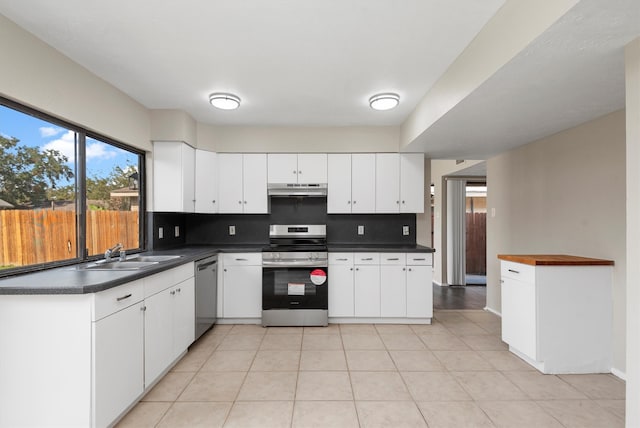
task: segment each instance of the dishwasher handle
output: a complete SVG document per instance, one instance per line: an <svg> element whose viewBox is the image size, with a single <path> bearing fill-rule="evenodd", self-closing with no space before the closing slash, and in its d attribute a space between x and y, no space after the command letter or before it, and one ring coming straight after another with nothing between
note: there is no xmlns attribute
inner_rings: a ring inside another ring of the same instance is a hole
<svg viewBox="0 0 640 428"><path fill-rule="evenodd" d="M200 271L204 270L209 267L213 265L217 264L217 260L215 260L213 261L197 265L197 270Z"/></svg>

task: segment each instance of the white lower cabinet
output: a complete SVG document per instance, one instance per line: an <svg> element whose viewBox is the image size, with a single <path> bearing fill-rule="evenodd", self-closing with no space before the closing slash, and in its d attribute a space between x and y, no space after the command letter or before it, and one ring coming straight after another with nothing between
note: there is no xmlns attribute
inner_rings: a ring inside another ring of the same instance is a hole
<svg viewBox="0 0 640 428"><path fill-rule="evenodd" d="M143 302L140 301L130 306L93 323L94 349L93 367L94 387L93 401L94 415L94 426L99 427L108 426L140 396L144 389L144 334L143 329L144 321Z"/></svg>
<svg viewBox="0 0 640 428"><path fill-rule="evenodd" d="M232 253L228 254L223 254L221 258L223 271L222 276L222 318L261 318L262 314L262 257L261 253Z"/></svg>
<svg viewBox="0 0 640 428"><path fill-rule="evenodd" d="M33 427L111 427L115 422L187 348L194 341L195 311L193 262L94 294L44 295L0 295L0 427L28 426Z"/></svg>
<svg viewBox="0 0 640 428"><path fill-rule="evenodd" d="M329 253L329 271L330 275L328 295L328 317L353 317L355 308L354 305L354 274L353 253Z"/></svg>
<svg viewBox="0 0 640 428"><path fill-rule="evenodd" d="M145 279L145 355L144 359L145 367L145 387L151 386L165 371L187 348L193 342L195 334L195 282L193 274L193 264L189 263L175 269L154 275Z"/></svg>
<svg viewBox="0 0 640 428"><path fill-rule="evenodd" d="M422 323L429 322L433 315L432 278L432 255L428 253L329 253L329 317L340 322L369 322L376 318L380 322L396 322L403 320Z"/></svg>

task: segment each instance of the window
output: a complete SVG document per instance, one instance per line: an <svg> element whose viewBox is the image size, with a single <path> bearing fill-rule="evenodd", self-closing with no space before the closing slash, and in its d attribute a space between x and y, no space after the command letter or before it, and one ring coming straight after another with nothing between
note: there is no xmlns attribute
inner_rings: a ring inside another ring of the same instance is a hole
<svg viewBox="0 0 640 428"><path fill-rule="evenodd" d="M84 260L90 257L103 254L106 249L121 242L126 250L137 250L143 246L143 176L144 154L140 151L0 98L0 276Z"/></svg>

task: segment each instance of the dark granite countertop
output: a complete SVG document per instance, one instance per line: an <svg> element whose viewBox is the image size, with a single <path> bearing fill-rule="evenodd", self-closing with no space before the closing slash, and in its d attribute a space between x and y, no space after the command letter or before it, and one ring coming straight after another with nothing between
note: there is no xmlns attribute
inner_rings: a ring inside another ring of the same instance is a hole
<svg viewBox="0 0 640 428"><path fill-rule="evenodd" d="M260 252L265 248L265 244L244 244L238 245L229 244L225 245L199 246L191 246L145 252L140 254L151 255L180 255L180 258L158 263L150 267L137 270L120 271L116 270L103 271L82 269L92 263L86 263L48 269L36 272L12 276L0 279L0 295L44 295L67 294L85 294L99 292L179 266L197 260L220 253L227 253ZM329 252L435 252L431 248L418 245L402 246L395 245L347 244L328 245Z"/></svg>
<svg viewBox="0 0 640 428"><path fill-rule="evenodd" d="M383 253L387 252L391 253L395 252L412 253L431 253L435 252L435 249L420 245L404 245L382 244L377 245L367 244L330 244L328 247L329 252L378 252Z"/></svg>

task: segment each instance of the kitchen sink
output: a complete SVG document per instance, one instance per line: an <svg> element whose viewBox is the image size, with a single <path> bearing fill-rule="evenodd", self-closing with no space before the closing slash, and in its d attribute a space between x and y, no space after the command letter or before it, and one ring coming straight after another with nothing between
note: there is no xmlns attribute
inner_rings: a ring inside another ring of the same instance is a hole
<svg viewBox="0 0 640 428"><path fill-rule="evenodd" d="M106 263L96 263L86 266L81 267L78 269L87 270L137 270L153 266L159 263L158 261L127 261L129 260L121 262L117 261Z"/></svg>
<svg viewBox="0 0 640 428"><path fill-rule="evenodd" d="M178 255L132 255L127 257L127 260L123 263L146 262L162 262L171 260L182 257Z"/></svg>

